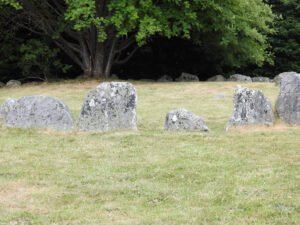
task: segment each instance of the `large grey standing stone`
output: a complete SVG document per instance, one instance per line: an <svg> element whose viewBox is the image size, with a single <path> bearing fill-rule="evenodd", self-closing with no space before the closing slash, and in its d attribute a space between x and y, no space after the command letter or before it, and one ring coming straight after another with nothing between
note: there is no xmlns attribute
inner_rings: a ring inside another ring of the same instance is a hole
<svg viewBox="0 0 300 225"><path fill-rule="evenodd" d="M132 84L125 82L106 82L101 84L94 90L90 91L83 104L81 111L79 122L79 126L80 130L85 131L92 131L101 132L117 130L132 129L137 129L136 123L137 119L136 110L137 97L135 88Z"/></svg>
<svg viewBox="0 0 300 225"><path fill-rule="evenodd" d="M6 116L9 111L10 113L10 111L17 101L16 99L8 98L0 107L0 120L4 120L4 119Z"/></svg>
<svg viewBox="0 0 300 225"><path fill-rule="evenodd" d="M191 74L183 72L180 77L176 78L176 81L181 82L198 82L199 80L198 76L196 75Z"/></svg>
<svg viewBox="0 0 300 225"><path fill-rule="evenodd" d="M7 101L4 105L5 109L3 115L4 124L8 127L23 128L49 128L59 130L69 130L73 128L73 118L68 108L64 103L57 99L51 97L45 96L27 96L16 100L11 99Z"/></svg>
<svg viewBox="0 0 300 225"><path fill-rule="evenodd" d="M177 109L167 113L165 123L165 130L170 131L202 131L207 132L210 130L209 129L203 119L193 113L188 111L185 109Z"/></svg>
<svg viewBox="0 0 300 225"><path fill-rule="evenodd" d="M292 71L290 72L285 72L281 73L274 77L273 81L273 83L274 81L276 86L280 86L282 78L286 76L286 75L290 75L297 74L297 73Z"/></svg>
<svg viewBox="0 0 300 225"><path fill-rule="evenodd" d="M276 110L280 118L286 122L293 125L300 125L300 74L294 73L289 73L291 74L286 74L281 78L280 91L276 104Z"/></svg>
<svg viewBox="0 0 300 225"><path fill-rule="evenodd" d="M239 74L235 74L231 75L228 81L244 82L252 82L252 81L251 77Z"/></svg>
<svg viewBox="0 0 300 225"><path fill-rule="evenodd" d="M253 77L252 80L252 82L271 82L270 78L266 77Z"/></svg>
<svg viewBox="0 0 300 225"><path fill-rule="evenodd" d="M6 85L8 87L17 87L21 86L21 82L17 80L11 80L7 82Z"/></svg>
<svg viewBox="0 0 300 225"><path fill-rule="evenodd" d="M226 78L222 75L216 75L212 77L211 76L208 80L207 78L207 81L212 82L221 82L226 81Z"/></svg>
<svg viewBox="0 0 300 225"><path fill-rule="evenodd" d="M250 125L260 124L263 125L272 125L274 118L270 101L265 97L261 91L257 90L252 90L241 86L237 86L234 97L234 111L226 126L227 131L231 126Z"/></svg>

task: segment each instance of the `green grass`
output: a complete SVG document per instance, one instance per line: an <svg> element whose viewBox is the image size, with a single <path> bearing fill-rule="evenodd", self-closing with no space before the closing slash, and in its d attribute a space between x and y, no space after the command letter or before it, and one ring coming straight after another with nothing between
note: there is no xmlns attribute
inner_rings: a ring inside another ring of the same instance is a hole
<svg viewBox="0 0 300 225"><path fill-rule="evenodd" d="M138 123L139 131L94 134L75 131L67 134L48 130L34 130L10 129L0 126L0 224L174 224L300 224L300 127L290 127L277 120L273 127L247 127L235 129L225 132L224 127L232 111L232 99L236 83L165 83L134 82L138 92ZM27 95L42 94L56 97L68 104L75 117L79 115L81 105L88 91L97 85L97 81L89 81L84 83L70 82L56 84L30 85L15 89L0 89L0 104L8 97L19 97ZM162 131L166 112L178 107L183 107L205 118L211 130L210 134L196 133L169 133ZM245 84L245 86L255 89L261 89L274 104L279 89L272 84ZM216 96L221 93L226 97L220 100Z"/></svg>

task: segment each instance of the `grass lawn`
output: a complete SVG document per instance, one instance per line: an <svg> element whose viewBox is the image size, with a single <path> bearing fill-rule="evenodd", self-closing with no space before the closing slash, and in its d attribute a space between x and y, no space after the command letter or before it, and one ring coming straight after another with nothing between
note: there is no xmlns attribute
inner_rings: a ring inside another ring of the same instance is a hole
<svg viewBox="0 0 300 225"><path fill-rule="evenodd" d="M95 134L75 131L67 134L48 130L36 130L8 129L0 125L0 224L20 225L35 224L157 224L290 224L300 224L300 127L292 127L284 124L277 119L274 127L243 127L225 132L224 127L233 109L232 99L236 83L164 83L134 82L138 95L138 123L139 131ZM0 89L0 104L7 98L38 94L54 96L68 104L75 117L78 118L82 103L88 91L98 85L97 81L61 83L25 86L13 89ZM170 133L162 131L166 112L178 107L183 107L203 117L211 130L209 134L197 133ZM245 83L244 86L255 89L261 89L274 105L279 90L274 84L256 83Z"/></svg>

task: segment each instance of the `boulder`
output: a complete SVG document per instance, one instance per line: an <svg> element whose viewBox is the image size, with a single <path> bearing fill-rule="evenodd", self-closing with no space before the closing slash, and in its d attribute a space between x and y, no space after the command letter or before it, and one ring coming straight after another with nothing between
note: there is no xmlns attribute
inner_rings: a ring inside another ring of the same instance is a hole
<svg viewBox="0 0 300 225"><path fill-rule="evenodd" d="M252 90L244 87L238 86L235 92L234 99L234 111L226 126L226 130L232 126L249 125L261 124L262 125L272 125L274 120L271 103L263 94L260 90Z"/></svg>
<svg viewBox="0 0 300 225"><path fill-rule="evenodd" d="M6 85L2 82L0 82L0 88L4 87Z"/></svg>
<svg viewBox="0 0 300 225"><path fill-rule="evenodd" d="M7 82L6 85L8 87L17 87L21 86L21 82L17 80L11 80Z"/></svg>
<svg viewBox="0 0 300 225"><path fill-rule="evenodd" d="M252 82L252 81L251 77L239 74L233 74L235 75L231 75L228 81L244 82Z"/></svg>
<svg viewBox="0 0 300 225"><path fill-rule="evenodd" d="M289 75L297 74L298 73L292 71L290 72L284 72L279 74L273 78L273 82L274 82L276 86L280 86L281 82L281 80L284 76Z"/></svg>
<svg viewBox="0 0 300 225"><path fill-rule="evenodd" d="M270 78L266 77L253 77L252 80L252 82L271 82Z"/></svg>
<svg viewBox="0 0 300 225"><path fill-rule="evenodd" d="M119 78L116 74L112 74L110 78L114 80L119 80Z"/></svg>
<svg viewBox="0 0 300 225"><path fill-rule="evenodd" d="M212 82L221 82L226 81L226 78L224 76L220 75L216 75L216 76L211 77L208 79L207 80L207 81Z"/></svg>
<svg viewBox="0 0 300 225"><path fill-rule="evenodd" d="M300 125L300 74L294 73L289 73L281 77L280 86L280 91L276 104L276 110L280 118L284 121L290 124L295 125Z"/></svg>
<svg viewBox="0 0 300 225"><path fill-rule="evenodd" d="M59 130L70 130L73 126L73 119L71 114L68 108L64 103L57 99L51 97L45 96L28 96L15 100L11 99L6 101L4 105L4 111L2 111L3 119L4 123L7 127L24 128L49 128Z"/></svg>
<svg viewBox="0 0 300 225"><path fill-rule="evenodd" d="M185 73L183 72L180 77L177 78L176 81L181 82L190 82L188 81L198 82L199 80L198 76L196 75L191 74L187 73Z"/></svg>
<svg viewBox="0 0 300 225"><path fill-rule="evenodd" d="M172 82L173 80L173 78L168 75L164 75L157 80L159 82Z"/></svg>
<svg viewBox="0 0 300 225"><path fill-rule="evenodd" d="M95 89L90 91L83 104L81 111L79 122L79 129L83 131L103 132L108 131L130 129L137 129L136 121L137 119L136 110L137 96L136 91L133 85L129 83L125 82L106 82L101 84Z"/></svg>
<svg viewBox="0 0 300 225"><path fill-rule="evenodd" d="M4 120L4 119L9 111L10 111L16 102L18 100L10 98L9 98L3 103L4 104L0 106L0 120Z"/></svg>
<svg viewBox="0 0 300 225"><path fill-rule="evenodd" d="M200 131L207 132L210 130L209 129L203 119L193 113L188 111L185 109L177 109L167 113L165 123L165 130L170 131Z"/></svg>

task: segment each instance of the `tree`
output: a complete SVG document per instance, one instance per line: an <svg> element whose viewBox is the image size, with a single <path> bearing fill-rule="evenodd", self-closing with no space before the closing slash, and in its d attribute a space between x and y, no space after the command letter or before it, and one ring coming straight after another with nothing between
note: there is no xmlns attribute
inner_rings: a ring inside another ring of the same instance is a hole
<svg viewBox="0 0 300 225"><path fill-rule="evenodd" d="M204 46L216 46L216 49L225 49L234 54L238 53L236 58L243 58L245 62L249 59L257 63L262 63L267 59L266 50L267 46L266 35L272 31L269 26L273 19L271 8L260 0L165 0L158 1L148 0L25 0L14 1L10 0L0 0L4 4L10 4L16 7L20 5L22 9L16 12L10 19L11 23L38 35L50 37L84 72L85 76L109 76L113 65L126 63L138 49L138 47L144 44L154 35L160 35L168 38L177 37L194 40Z"/></svg>

